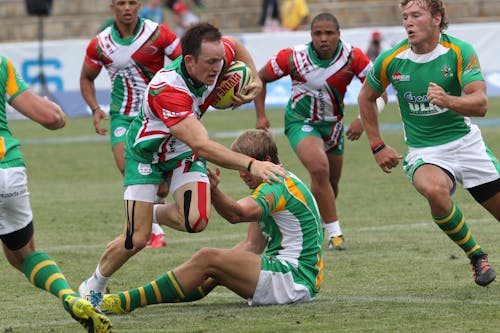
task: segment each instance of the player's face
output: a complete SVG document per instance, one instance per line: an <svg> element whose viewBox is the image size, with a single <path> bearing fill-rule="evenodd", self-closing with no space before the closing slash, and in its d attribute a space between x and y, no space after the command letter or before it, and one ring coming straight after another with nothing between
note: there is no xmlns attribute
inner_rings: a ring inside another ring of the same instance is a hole
<svg viewBox="0 0 500 333"><path fill-rule="evenodd" d="M203 41L201 45L200 52L198 59L195 59L191 56L186 56L185 63L189 73L192 78L206 85L212 85L215 81L222 68L225 51L222 41L208 42L210 41Z"/></svg>
<svg viewBox="0 0 500 333"><path fill-rule="evenodd" d="M262 182L262 178L255 176L250 173L246 171L239 171L239 175L242 180L249 188L250 189L254 189L258 187Z"/></svg>
<svg viewBox="0 0 500 333"><path fill-rule="evenodd" d="M410 1L406 6L402 7L403 24L407 34L409 42L412 46L413 50L418 53L426 53L432 51L435 47L435 41L439 34L439 25L441 21L441 16L432 17L431 12L427 9L418 1Z"/></svg>
<svg viewBox="0 0 500 333"><path fill-rule="evenodd" d="M318 55L320 59L329 59L333 57L337 50L338 42L340 38L340 32L337 26L332 22L328 20L323 20L315 22L311 30L311 35L313 46Z"/></svg>
<svg viewBox="0 0 500 333"><path fill-rule="evenodd" d="M136 23L138 17L138 13L142 3L138 0L115 0L110 5L111 9L115 16L116 21L125 25L134 24Z"/></svg>

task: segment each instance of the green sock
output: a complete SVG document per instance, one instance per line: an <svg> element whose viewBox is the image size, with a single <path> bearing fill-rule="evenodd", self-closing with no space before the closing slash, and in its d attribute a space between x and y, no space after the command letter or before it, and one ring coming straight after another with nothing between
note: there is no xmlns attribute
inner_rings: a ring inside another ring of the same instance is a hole
<svg viewBox="0 0 500 333"><path fill-rule="evenodd" d="M120 299L123 310L127 312L131 312L137 308L153 304L167 303L188 302L197 300L203 298L206 294L201 286L192 291L190 294L185 294L182 287L179 283L173 271L170 271L150 283L138 288L122 292L117 294Z"/></svg>
<svg viewBox="0 0 500 333"><path fill-rule="evenodd" d="M62 300L68 295L78 295L70 286L61 270L53 259L47 254L41 251L34 251L26 257L22 265L23 272L28 280L35 286L52 294ZM63 303L66 309L65 301Z"/></svg>
<svg viewBox="0 0 500 333"><path fill-rule="evenodd" d="M473 255L483 253L483 251L479 244L477 244L471 235L462 213L458 207L452 201L452 207L446 215L441 217L433 216L435 222L443 232L447 234L450 239L460 246L469 258Z"/></svg>

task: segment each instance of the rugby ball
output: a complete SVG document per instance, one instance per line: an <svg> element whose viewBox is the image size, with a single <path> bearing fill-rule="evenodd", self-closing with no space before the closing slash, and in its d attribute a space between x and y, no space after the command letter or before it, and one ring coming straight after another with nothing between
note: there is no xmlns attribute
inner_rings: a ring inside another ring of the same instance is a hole
<svg viewBox="0 0 500 333"><path fill-rule="evenodd" d="M245 94L245 89L248 84L252 82L252 73L250 67L242 61L233 61L217 84L214 90L211 104L214 108L221 109L229 108L233 105L232 96L238 93Z"/></svg>

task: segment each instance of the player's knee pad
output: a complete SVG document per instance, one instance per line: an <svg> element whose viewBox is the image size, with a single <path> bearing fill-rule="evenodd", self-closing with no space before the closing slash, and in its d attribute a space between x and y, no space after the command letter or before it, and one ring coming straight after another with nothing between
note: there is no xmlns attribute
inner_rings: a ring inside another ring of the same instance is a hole
<svg viewBox="0 0 500 333"><path fill-rule="evenodd" d="M18 250L25 246L32 238L34 233L34 228L32 220L27 226L21 229L5 235L0 235L0 238L5 245L9 250L14 251Z"/></svg>
<svg viewBox="0 0 500 333"><path fill-rule="evenodd" d="M195 233L203 231L206 227L208 223L208 214L206 206L207 199L204 193L199 193L198 203L197 207L192 207L197 210L198 214L194 214L196 217L192 217L190 213L191 207L193 203L192 192L193 191L189 190L184 193L184 226L187 232L191 233Z"/></svg>

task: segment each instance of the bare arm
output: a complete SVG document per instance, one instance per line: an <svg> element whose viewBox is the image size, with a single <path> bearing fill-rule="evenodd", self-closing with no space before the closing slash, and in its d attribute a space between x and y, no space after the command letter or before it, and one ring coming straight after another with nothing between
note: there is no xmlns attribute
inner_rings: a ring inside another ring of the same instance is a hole
<svg viewBox="0 0 500 333"><path fill-rule="evenodd" d="M402 156L392 148L385 145L379 129L377 104L376 100L382 95L377 92L365 81L358 96L358 104L362 123L367 135L370 144L372 148L379 146L384 147L373 154L377 163L384 172L389 173L391 169L397 166Z"/></svg>
<svg viewBox="0 0 500 333"><path fill-rule="evenodd" d="M256 254L261 254L265 250L267 243L267 239L263 235L257 223L258 222L250 222L248 226L247 235L246 239L243 240L234 246L233 249L235 249L252 252Z"/></svg>
<svg viewBox="0 0 500 333"><path fill-rule="evenodd" d="M104 136L107 132L107 128L100 128L100 121L103 119L108 119L108 117L102 109L98 108L96 109L99 105L96 96L94 81L100 73L101 69L96 69L91 67L84 63L82 67L80 78L80 89L82 96L92 111L93 109L93 124L97 133Z"/></svg>
<svg viewBox="0 0 500 333"><path fill-rule="evenodd" d="M262 91L263 85L258 75L258 73L251 55L244 45L236 39L232 37L226 37L234 43L235 51L235 60L239 60L244 62L251 68L253 81L247 86L247 91L246 95L240 94L235 95L234 99L234 108L242 104L248 103L255 99L258 94Z"/></svg>
<svg viewBox="0 0 500 333"><path fill-rule="evenodd" d="M66 116L59 105L49 100L48 98L39 96L28 89L19 94L11 103L12 106L23 115L36 122L48 129L53 130L59 129L65 126L66 122Z"/></svg>
<svg viewBox="0 0 500 333"><path fill-rule="evenodd" d="M267 83L275 80L267 70L266 65L260 69L258 74L263 83L263 88L261 92L254 101L255 108L256 114L256 128L261 129L270 129L270 123L267 117L265 110L265 101L267 90Z"/></svg>
<svg viewBox="0 0 500 333"><path fill-rule="evenodd" d="M262 214L262 210L253 198L249 197L245 197L237 201L235 201L218 188L218 184L220 180L220 169L218 168L214 171L208 169L209 180L210 178L211 197L212 203L217 212L226 220L233 224L243 222L250 222L259 220Z"/></svg>
<svg viewBox="0 0 500 333"><path fill-rule="evenodd" d="M200 121L193 117L187 117L170 128L173 135L185 143L199 156L213 163L226 168L237 170L248 171L252 174L261 178L270 183L274 181L279 183L281 182L277 176L287 177L284 169L280 166L270 162L254 160L247 156L233 151L221 144L209 139L207 131ZM247 169L250 165L250 170Z"/></svg>
<svg viewBox="0 0 500 333"><path fill-rule="evenodd" d="M448 94L439 86L431 82L429 85L427 93L429 102L441 108L447 108L465 116L472 116L481 117L485 116L488 108L488 100L486 90L486 85L484 81L474 81L464 86L463 90L465 94L460 96L453 96Z"/></svg>

